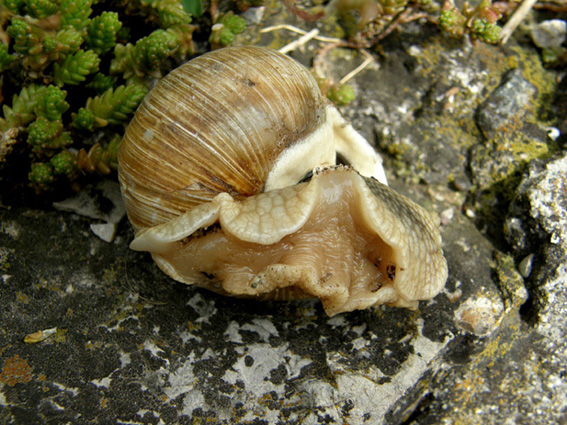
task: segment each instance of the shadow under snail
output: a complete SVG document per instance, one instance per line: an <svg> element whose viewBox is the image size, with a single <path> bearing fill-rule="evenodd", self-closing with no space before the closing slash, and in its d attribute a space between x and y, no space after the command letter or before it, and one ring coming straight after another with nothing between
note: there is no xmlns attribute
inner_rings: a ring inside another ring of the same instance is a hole
<svg viewBox="0 0 567 425"><path fill-rule="evenodd" d="M268 299L319 298L328 315L385 304L416 309L419 300L431 299L442 289L447 277L447 266L442 250L438 217L387 187L380 156L324 98L309 71L287 56L270 49L257 47L231 47L210 52L185 63L162 79L145 98L126 131L119 153L119 178L128 216L137 234L130 248L150 252L157 265L174 280L203 287L222 294ZM338 153L350 166L335 165ZM312 172L310 180L303 181Z"/></svg>

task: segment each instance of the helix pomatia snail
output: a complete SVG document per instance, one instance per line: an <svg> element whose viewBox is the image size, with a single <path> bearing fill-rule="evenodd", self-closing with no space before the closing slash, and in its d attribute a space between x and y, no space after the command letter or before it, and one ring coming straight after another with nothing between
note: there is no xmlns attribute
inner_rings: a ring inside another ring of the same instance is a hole
<svg viewBox="0 0 567 425"><path fill-rule="evenodd" d="M126 131L119 153L119 179L129 218L137 234L130 248L150 252L158 266L175 280L204 287L223 294L278 299L318 297L329 315L385 303L396 306L415 308L419 300L432 298L442 289L447 276L447 267L442 252L438 218L373 178L385 181L380 158L371 146L345 121L334 107L325 102L314 79L306 69L287 56L266 48L235 47L213 51L190 61L163 78L146 97ZM338 152L352 167L334 166ZM315 169L309 182L297 183Z"/></svg>

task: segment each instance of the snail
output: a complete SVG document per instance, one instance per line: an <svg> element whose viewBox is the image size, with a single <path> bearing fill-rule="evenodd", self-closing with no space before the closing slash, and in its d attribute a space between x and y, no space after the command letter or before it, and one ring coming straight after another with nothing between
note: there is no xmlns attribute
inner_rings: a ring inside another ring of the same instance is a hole
<svg viewBox="0 0 567 425"><path fill-rule="evenodd" d="M431 299L443 288L448 270L442 250L438 217L388 187L379 154L323 97L310 71L289 57L264 47L230 47L206 53L184 64L159 81L142 102L125 133L118 155L120 186L130 222L137 233L130 245L131 249L150 252L157 265L174 280L207 288L224 295L270 299L319 298L328 315L384 304L415 309L419 300ZM335 165L338 154L348 165Z"/></svg>

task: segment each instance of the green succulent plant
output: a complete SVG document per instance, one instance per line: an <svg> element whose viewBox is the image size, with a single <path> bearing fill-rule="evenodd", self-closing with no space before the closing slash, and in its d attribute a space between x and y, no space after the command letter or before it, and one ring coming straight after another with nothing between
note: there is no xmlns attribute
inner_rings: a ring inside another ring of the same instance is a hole
<svg viewBox="0 0 567 425"><path fill-rule="evenodd" d="M10 139L10 148L16 143L27 145L31 159L28 177L33 188L39 192L50 189L56 182L66 179L72 182L82 175L92 173L107 174L116 169L118 148L125 125L156 79L194 53L192 35L195 27L191 25L192 15L183 7L187 4L201 6L201 0L137 0L133 1L79 0L0 0L0 21L6 37L0 43L0 82L3 86L4 99L0 121L0 131ZM10 149L0 149L0 165L10 153ZM140 33L140 28L147 28L145 33Z"/></svg>
<svg viewBox="0 0 567 425"><path fill-rule="evenodd" d="M228 12L220 17L215 25L213 26L209 41L213 47L222 47L227 46L233 42L236 35L245 31L246 27L246 21L232 12Z"/></svg>
<svg viewBox="0 0 567 425"><path fill-rule="evenodd" d="M483 0L477 7L473 8L466 1L460 10L451 2L446 2L439 17L439 28L448 33L454 36L460 37L467 33L472 39L478 39L487 43L495 44L498 43L501 29L497 23L502 15L499 9L493 5L490 0Z"/></svg>

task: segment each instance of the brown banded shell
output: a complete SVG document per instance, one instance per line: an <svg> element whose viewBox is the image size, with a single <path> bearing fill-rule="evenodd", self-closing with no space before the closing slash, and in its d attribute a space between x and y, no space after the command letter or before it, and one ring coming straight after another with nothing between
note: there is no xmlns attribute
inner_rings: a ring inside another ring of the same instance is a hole
<svg viewBox="0 0 567 425"><path fill-rule="evenodd" d="M326 108L315 80L306 69L288 57L268 49L242 47L222 49L201 56L176 69L160 81L141 104L124 137L120 151L120 178L130 220L136 229L148 227L162 223L223 192L236 197L253 195L262 192L273 165L284 150L301 141L321 127L326 118ZM334 164L334 150L323 159L304 168L303 174L318 165Z"/></svg>
<svg viewBox="0 0 567 425"><path fill-rule="evenodd" d="M443 288L447 275L447 266L442 252L438 218L386 186L380 158L371 146L322 97L315 81L307 70L288 57L269 49L253 47L238 47L213 51L189 62L162 79L145 99L127 130L119 152L119 178L129 217L137 233L130 248L150 252L157 264L166 274L179 281L204 287L226 295L279 299L318 297L329 315L379 304L416 308L419 300L432 298ZM334 166L338 152L352 167ZM311 170L314 175L308 182L298 183Z"/></svg>

